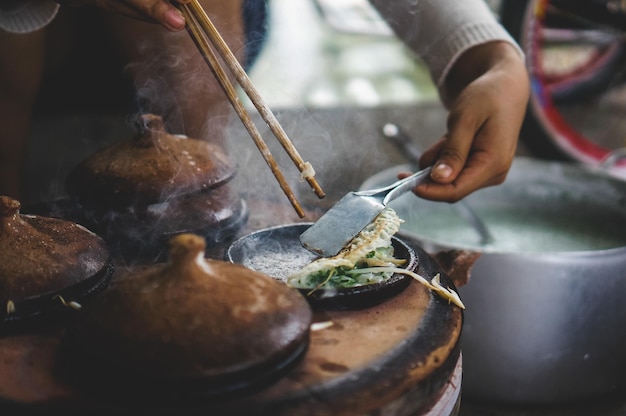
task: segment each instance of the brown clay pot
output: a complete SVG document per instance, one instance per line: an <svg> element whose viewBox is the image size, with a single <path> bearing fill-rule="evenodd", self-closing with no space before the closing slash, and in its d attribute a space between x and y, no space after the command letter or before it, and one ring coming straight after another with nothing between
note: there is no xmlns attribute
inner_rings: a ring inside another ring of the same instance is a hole
<svg viewBox="0 0 626 416"><path fill-rule="evenodd" d="M173 235L181 233L193 233L202 235L208 243L213 244L230 237L247 221L248 213L246 204L228 183L236 172L235 165L220 146L210 142L166 133L161 116L145 114L138 119L138 135L93 153L71 171L66 182L67 191L76 207L67 215L75 221L87 225L105 238L114 256L132 260L137 257L147 257L158 258L165 253L168 239Z"/></svg>
<svg viewBox="0 0 626 416"><path fill-rule="evenodd" d="M66 334L65 347L69 357L87 380L118 386L123 391L131 383L133 395L141 395L139 386L148 387L144 390L151 395L156 391L186 395L223 393L259 382L267 383L267 378L287 368L286 364L301 356L308 344L312 312L305 299L296 291L268 276L236 264L204 258L205 242L201 237L191 234L180 234L170 240L169 261L145 267L121 280L84 308Z"/></svg>
<svg viewBox="0 0 626 416"><path fill-rule="evenodd" d="M0 196L0 306L0 326L27 321L31 318L45 318L52 317L62 310L69 310L68 306L78 307L81 300L85 297L96 292L107 284L112 273L108 249L103 240L98 236L80 225L64 220L49 217L20 214L20 202L6 196Z"/></svg>

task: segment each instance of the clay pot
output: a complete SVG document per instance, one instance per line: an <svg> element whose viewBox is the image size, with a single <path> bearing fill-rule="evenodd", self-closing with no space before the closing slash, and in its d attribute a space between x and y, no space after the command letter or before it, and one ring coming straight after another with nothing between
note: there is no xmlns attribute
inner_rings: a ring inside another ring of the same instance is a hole
<svg viewBox="0 0 626 416"><path fill-rule="evenodd" d="M91 231L77 224L64 220L49 217L20 214L20 202L5 196L0 196L0 306L0 326L11 325L28 321L32 318L55 318L59 312L79 307L82 300L102 289L108 282L112 273L108 250L103 240Z"/></svg>
<svg viewBox="0 0 626 416"><path fill-rule="evenodd" d="M205 242L201 237L191 234L182 234L170 239L169 261L145 267L121 280L83 309L67 333L65 345L69 358L87 379L114 385L124 391L130 383L134 395L141 395L137 386L144 386L149 394L159 391L167 395L220 394L259 383L266 384L269 377L273 377L302 355L308 344L312 313L305 299L296 291L268 276L236 264L204 258Z"/></svg>
<svg viewBox="0 0 626 416"><path fill-rule="evenodd" d="M231 189L229 182L235 174L235 166L220 146L210 142L167 133L164 129L162 117L146 113L139 118L137 136L93 153L71 171L66 182L67 191L76 207L67 214L73 220L87 225L105 238L115 257L124 257L128 262L138 257L160 258L166 252L167 240L173 235L183 233L193 233L201 235L212 245L234 235L248 219L247 206L241 197Z"/></svg>

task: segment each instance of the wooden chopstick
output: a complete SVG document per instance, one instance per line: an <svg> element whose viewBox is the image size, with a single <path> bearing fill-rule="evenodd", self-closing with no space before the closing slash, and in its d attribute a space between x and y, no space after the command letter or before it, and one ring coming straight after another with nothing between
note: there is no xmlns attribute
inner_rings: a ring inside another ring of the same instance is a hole
<svg viewBox="0 0 626 416"><path fill-rule="evenodd" d="M241 103L233 86L210 45L209 41L219 54L259 112L271 130L315 192L320 199L326 195L317 182L314 176L306 173L312 171L311 165L303 160L292 143L287 136L279 122L261 97L234 55L225 42L197 0L193 0L189 3L179 4L179 7L187 22L187 29L203 57L215 75L234 108L277 179L280 185L301 218L305 216L303 212L278 166L245 108Z"/></svg>
<svg viewBox="0 0 626 416"><path fill-rule="evenodd" d="M228 98L266 162L270 168L281 188L289 200L299 217L304 217L304 212L269 149L258 131L251 118L239 100L235 89L224 70L219 63L218 59L203 34L201 29L192 14L187 4L181 4L180 9L184 16L187 23L186 27L198 49L216 77Z"/></svg>
<svg viewBox="0 0 626 416"><path fill-rule="evenodd" d="M235 56L219 33L202 7L197 0L192 0L189 5L194 16L233 74L242 88L256 108L273 133L301 172L305 170L307 166L306 162L302 159L297 150L270 109L266 104L258 92ZM306 178L318 197L322 198L326 195L312 175Z"/></svg>

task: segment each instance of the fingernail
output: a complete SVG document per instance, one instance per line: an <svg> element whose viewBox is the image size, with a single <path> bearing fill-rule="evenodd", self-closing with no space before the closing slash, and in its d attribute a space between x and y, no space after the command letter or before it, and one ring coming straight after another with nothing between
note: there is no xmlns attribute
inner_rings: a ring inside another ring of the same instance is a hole
<svg viewBox="0 0 626 416"><path fill-rule="evenodd" d="M185 20L182 14L179 10L169 10L165 16L166 24L173 29L178 29L178 30L183 28L185 24Z"/></svg>
<svg viewBox="0 0 626 416"><path fill-rule="evenodd" d="M444 163L438 163L433 169L431 174L434 178L439 179L446 179L451 176L452 172L453 172L452 167Z"/></svg>

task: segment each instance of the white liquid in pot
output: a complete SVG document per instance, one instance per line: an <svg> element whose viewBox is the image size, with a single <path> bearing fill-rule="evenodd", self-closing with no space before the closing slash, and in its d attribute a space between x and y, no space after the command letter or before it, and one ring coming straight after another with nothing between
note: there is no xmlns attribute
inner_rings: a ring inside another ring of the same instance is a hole
<svg viewBox="0 0 626 416"><path fill-rule="evenodd" d="M463 248L471 248L502 252L544 252L589 251L626 247L626 215L620 215L598 211L592 207L583 209L577 207L568 212L548 207L536 207L500 206L475 208L475 212L483 220L496 240L488 247L481 245L479 235L451 205L444 204L428 207L429 203L425 201L414 203L392 205L405 221L401 229L422 239L429 240L442 245Z"/></svg>
<svg viewBox="0 0 626 416"><path fill-rule="evenodd" d="M465 201L483 221L495 238L495 242L488 246L482 246L478 232L470 226L453 205L424 200L408 193L391 202L391 206L405 222L400 230L412 234L424 242L432 242L443 247L473 249L483 251L518 253L593 251L621 248L626 248L626 187L623 182L564 163L548 163L524 157L516 158L505 183L500 186L481 189L466 197ZM363 184L361 189L372 189L395 182L398 171L413 170L409 164L399 167L392 167L370 178Z"/></svg>

